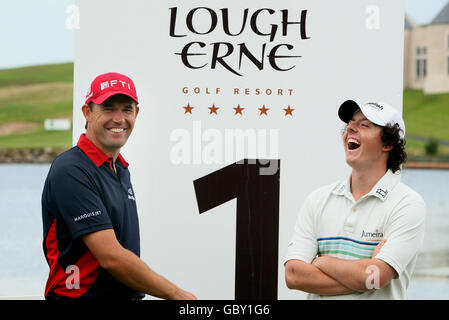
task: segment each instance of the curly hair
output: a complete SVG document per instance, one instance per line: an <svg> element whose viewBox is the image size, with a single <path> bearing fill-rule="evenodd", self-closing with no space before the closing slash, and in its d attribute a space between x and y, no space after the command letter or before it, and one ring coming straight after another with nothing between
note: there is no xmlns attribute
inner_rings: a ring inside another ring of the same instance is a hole
<svg viewBox="0 0 449 320"><path fill-rule="evenodd" d="M407 154L405 148L406 140L400 137L400 129L398 124L393 125L388 125L382 128L382 132L381 139L384 144L388 146L391 145L394 147L389 152L389 156L387 162L387 168L392 170L393 173L401 169L401 165L407 161Z"/></svg>

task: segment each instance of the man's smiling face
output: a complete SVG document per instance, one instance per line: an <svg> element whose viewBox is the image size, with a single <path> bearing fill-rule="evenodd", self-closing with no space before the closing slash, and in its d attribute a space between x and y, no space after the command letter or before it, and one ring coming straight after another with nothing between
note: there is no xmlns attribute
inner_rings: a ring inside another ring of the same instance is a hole
<svg viewBox="0 0 449 320"><path fill-rule="evenodd" d="M353 117L349 122L343 135L344 149L345 147L346 162L353 168L371 167L376 161L382 161L382 156L388 158L388 148L384 146L381 139L382 127L374 124L366 118L362 112L359 110L354 113Z"/></svg>
<svg viewBox="0 0 449 320"><path fill-rule="evenodd" d="M82 110L88 124L86 132L86 136L100 149L107 154L114 157L118 155L121 147L125 145L134 127L135 122L139 109L136 102L132 99L124 95L113 95L101 104L84 105Z"/></svg>

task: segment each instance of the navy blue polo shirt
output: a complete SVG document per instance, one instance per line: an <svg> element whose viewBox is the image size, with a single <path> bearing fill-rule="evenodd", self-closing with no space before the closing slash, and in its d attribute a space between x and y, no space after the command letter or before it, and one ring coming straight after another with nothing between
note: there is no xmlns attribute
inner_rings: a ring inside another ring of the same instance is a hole
<svg viewBox="0 0 449 320"><path fill-rule="evenodd" d="M49 171L42 194L43 242L44 253L50 268L50 272L45 290L45 295L76 298L128 298L143 297L143 294L123 285L101 267L82 239L84 235L104 229L113 229L120 244L140 257L140 243L138 217L135 198L128 169L128 164L120 154L117 159L116 164L117 175L113 170L112 159L95 146L83 133L76 146L59 155L53 162Z"/></svg>

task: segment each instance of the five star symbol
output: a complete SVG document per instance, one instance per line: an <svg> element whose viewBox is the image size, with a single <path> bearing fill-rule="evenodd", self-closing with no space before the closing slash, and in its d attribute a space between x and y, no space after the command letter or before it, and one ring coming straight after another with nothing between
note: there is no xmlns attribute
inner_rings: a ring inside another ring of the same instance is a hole
<svg viewBox="0 0 449 320"><path fill-rule="evenodd" d="M185 110L184 114L188 113L192 114L192 109L194 109L194 107L191 107L188 103L187 106L183 107Z"/></svg>
<svg viewBox="0 0 449 320"><path fill-rule="evenodd" d="M217 110L220 108L215 107L215 104L213 104L212 107L207 108L210 109L210 114L215 113L213 114L217 114Z"/></svg>
<svg viewBox="0 0 449 320"><path fill-rule="evenodd" d="M242 115L242 111L246 108L241 108L240 105L240 103L236 108L232 108L235 110L235 115L239 114Z"/></svg>
<svg viewBox="0 0 449 320"><path fill-rule="evenodd" d="M264 115L263 114L267 115L267 111L271 108L266 108L264 104L262 107L263 108L258 108L260 111L260 115Z"/></svg>
<svg viewBox="0 0 449 320"><path fill-rule="evenodd" d="M285 112L285 116L289 115L292 116L293 116L292 112L296 109L292 109L289 104L288 107L288 108L283 109Z"/></svg>
<svg viewBox="0 0 449 320"><path fill-rule="evenodd" d="M293 117L293 111L296 110L289 105L288 104L287 108L283 108L285 115L286 116L291 115L289 116ZM257 109L260 111L259 117L260 116L264 115L268 116L268 111L271 110L264 105L262 107ZM232 109L235 110L234 116L238 114L243 115L243 111L246 108L242 108L239 103L236 107ZM217 112L220 108L221 107L216 107L214 103L212 106L207 108L210 110L209 114L218 114ZM190 113L191 115L194 108L194 107L190 106L189 102L187 105L182 108L185 109L184 114Z"/></svg>

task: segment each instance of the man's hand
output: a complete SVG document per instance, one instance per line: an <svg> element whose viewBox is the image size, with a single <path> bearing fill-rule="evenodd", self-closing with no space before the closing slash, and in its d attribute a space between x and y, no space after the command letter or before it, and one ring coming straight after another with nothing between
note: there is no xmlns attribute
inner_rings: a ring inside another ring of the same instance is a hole
<svg viewBox="0 0 449 320"><path fill-rule="evenodd" d="M387 240L388 239L385 239L378 243L378 244L375 248L372 254L371 258L373 259L380 251L383 246Z"/></svg>
<svg viewBox="0 0 449 320"><path fill-rule="evenodd" d="M340 295L352 293L354 290L349 289L317 268L317 267L303 261L293 259L286 262L285 267L285 278L287 286L290 289L300 290L305 292L323 295Z"/></svg>
<svg viewBox="0 0 449 320"><path fill-rule="evenodd" d="M366 286L367 276L366 269L373 266L377 268L379 277L378 287L374 289L382 288L391 281L396 274L396 271L384 261L374 258L368 259L348 260L344 260L328 256L321 256L316 258L312 261L312 265L316 266L319 269L345 286L359 292L372 290ZM373 256L377 255L377 254L385 242L384 240L382 244L379 243L376 247L375 254L373 251Z"/></svg>
<svg viewBox="0 0 449 320"><path fill-rule="evenodd" d="M331 257L327 256L318 256L320 257L316 257L312 262L312 266L313 265L321 270L323 270L326 263L331 263L332 259Z"/></svg>
<svg viewBox="0 0 449 320"><path fill-rule="evenodd" d="M178 289L175 294L172 298L174 300L197 300L197 297L193 294L182 289L178 288Z"/></svg>
<svg viewBox="0 0 449 320"><path fill-rule="evenodd" d="M157 297L164 299L183 300L197 299L193 294L181 289L176 285L154 271L134 253L122 247L118 241L112 229L107 229L98 231L83 236L83 240L102 268L103 268L119 281L125 285L138 291Z"/></svg>

